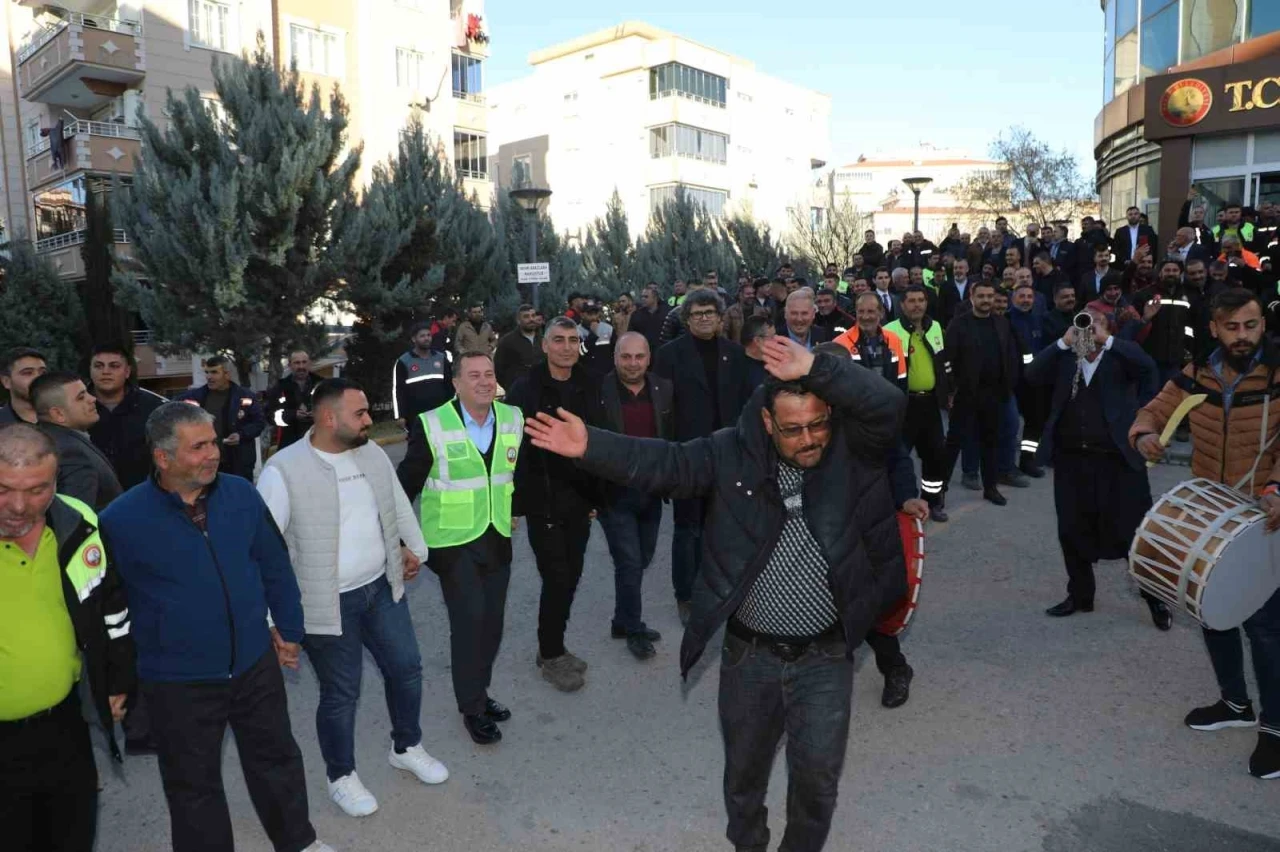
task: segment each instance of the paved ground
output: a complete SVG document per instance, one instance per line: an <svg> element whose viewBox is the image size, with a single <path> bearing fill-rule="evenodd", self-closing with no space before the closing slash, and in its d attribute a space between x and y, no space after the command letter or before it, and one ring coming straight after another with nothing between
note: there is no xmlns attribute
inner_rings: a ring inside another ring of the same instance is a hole
<svg viewBox="0 0 1280 852"><path fill-rule="evenodd" d="M997 509L963 490L953 492L950 524L930 528L922 608L903 645L917 673L910 704L893 712L879 707L880 677L862 656L855 686L855 721L829 850L1121 852L1259 852L1280 849L1280 783L1257 782L1246 774L1253 732L1193 733L1180 724L1186 709L1215 697L1214 681L1198 633L1184 616L1170 634L1155 631L1120 562L1103 566L1096 613L1051 621L1041 610L1063 597L1064 583L1054 532L1050 482L1044 479L1027 490L1007 489L1011 506ZM492 693L514 709L499 747L473 747L454 709L448 675L448 624L435 576L425 572L409 591L425 666L424 745L453 772L448 784L429 789L387 766L388 732L379 678L369 662L358 726L357 757L362 778L380 800L382 810L364 821L346 818L327 799L312 719L318 691L309 667L288 677L295 732L306 758L313 819L321 835L340 852L355 850L474 852L486 850L680 852L727 849L720 792L721 746L715 711L717 669L703 665L687 688L681 686L675 656L680 631L669 592L669 519L645 589L647 621L665 634L657 659L638 664L607 634L612 607L611 566L600 530L594 531L569 637L570 647L591 663L586 689L575 695L558 694L538 678L534 665L537 577L523 532L518 533L505 639ZM106 777L98 852L147 852L168 849L168 820L154 759L129 759L124 774ZM270 849L247 799L233 747L227 743L224 772L241 851ZM786 776L779 760L769 796L776 838L780 836ZM1160 467L1152 478L1157 494L1187 475L1187 468Z"/></svg>

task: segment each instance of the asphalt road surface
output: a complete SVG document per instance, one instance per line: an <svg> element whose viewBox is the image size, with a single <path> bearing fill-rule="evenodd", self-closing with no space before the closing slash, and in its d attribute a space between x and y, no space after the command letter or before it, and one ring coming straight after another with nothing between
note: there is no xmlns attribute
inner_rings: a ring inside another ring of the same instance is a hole
<svg viewBox="0 0 1280 852"><path fill-rule="evenodd" d="M1051 484L1047 478L1024 490L1006 489L1010 506L998 509L959 487L952 491L949 524L930 526L920 611L903 644L916 673L910 703L894 711L879 707L881 680L865 649L859 649L852 731L829 850L1056 852L1260 852L1280 849L1280 782L1259 782L1246 773L1255 731L1196 733L1181 725L1187 709L1218 697L1210 666L1195 623L1179 615L1170 633L1156 631L1119 561L1100 566L1097 611L1054 621L1042 609L1064 598L1065 580L1055 537ZM435 576L425 571L408 591L424 662L423 745L451 769L449 782L430 789L388 765L389 728L380 679L368 655L357 729L357 769L381 808L364 820L346 817L328 800L314 727L317 687L310 665L287 675L294 731L305 757L312 817L321 837L338 851L698 852L728 849L721 795L721 739L715 710L717 667L703 663L683 686L676 665L680 632L669 581L670 514L644 589L647 622L663 633L657 659L637 663L608 632L613 603L612 566L600 528L594 530L568 636L569 647L591 664L584 691L562 695L540 679L534 664L538 578L523 530L517 533L507 626L491 693L514 711L497 747L475 747L464 732L449 683L448 622ZM99 754L104 780L97 852L146 852L169 849L168 815L154 758L128 758L122 774ZM223 771L240 850L271 850L253 812L228 734ZM776 846L785 812L785 768L776 761L768 802ZM1160 466L1151 477L1157 495L1189 474L1186 467Z"/></svg>

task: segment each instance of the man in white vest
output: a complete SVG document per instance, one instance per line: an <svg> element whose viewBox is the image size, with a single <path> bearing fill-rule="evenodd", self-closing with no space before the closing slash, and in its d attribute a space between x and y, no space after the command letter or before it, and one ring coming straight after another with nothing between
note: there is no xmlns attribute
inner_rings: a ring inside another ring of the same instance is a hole
<svg viewBox="0 0 1280 852"><path fill-rule="evenodd" d="M306 436L271 457L257 485L285 539L302 594L305 634L303 645L315 669L321 689L316 730L327 772L330 797L349 816L365 816L377 810L377 802L355 772L354 731L364 648L368 649L383 675L392 731L389 764L414 775L425 784L439 784L449 777L445 766L422 749L420 721L422 686L421 658L405 596L405 582L416 576L428 552L410 504L384 451L367 437L372 423L366 394L355 382L332 378L317 385L312 396L313 426Z"/></svg>

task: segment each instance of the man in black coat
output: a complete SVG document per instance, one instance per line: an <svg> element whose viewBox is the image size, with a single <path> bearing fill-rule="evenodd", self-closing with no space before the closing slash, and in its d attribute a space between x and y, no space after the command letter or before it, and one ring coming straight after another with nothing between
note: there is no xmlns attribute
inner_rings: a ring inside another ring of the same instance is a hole
<svg viewBox="0 0 1280 852"><path fill-rule="evenodd" d="M638 660L651 659L656 653L653 643L661 638L658 631L650 629L642 619L641 591L643 575L651 561L656 547L663 511L661 498L624 486L609 484L604 487L604 499L598 518L605 533L614 566L615 606L611 634L614 638L625 638L628 649ZM601 387L601 428L632 437L671 440L673 433L673 389L670 381L649 372L651 358L647 340L639 333L629 332L619 337L614 350L615 370L604 376Z"/></svg>
<svg viewBox="0 0 1280 852"><path fill-rule="evenodd" d="M882 265L885 255L884 247L876 241L876 235L874 230L867 230L864 235L864 243L856 253L862 257L866 265L873 269Z"/></svg>
<svg viewBox="0 0 1280 852"><path fill-rule="evenodd" d="M147 479L152 470L151 454L146 441L145 424L150 414L167 400L163 397L131 383L132 367L128 353L119 345L103 345L96 346L90 360L91 393L96 401L98 420L88 429L92 442L110 461L123 490L127 490Z"/></svg>
<svg viewBox="0 0 1280 852"><path fill-rule="evenodd" d="M276 427L280 428L278 448L283 449L303 437L311 428L313 421L311 398L313 390L324 378L311 371L312 362L309 353L304 350L297 350L289 354L289 374L281 378L267 393L268 415Z"/></svg>
<svg viewBox="0 0 1280 852"><path fill-rule="evenodd" d="M206 384L188 391L178 399L200 405L215 418L215 429L221 448L220 472L240 476L252 481L257 458L255 443L266 426L262 408L255 394L231 380L230 359L217 354L204 362Z"/></svg>
<svg viewBox="0 0 1280 852"><path fill-rule="evenodd" d="M30 385L30 394L38 419L38 428L53 440L58 452L58 468L57 485L59 493L80 500L98 513L123 492L109 459L89 440L88 429L99 420L95 401L80 378L70 373L54 371L43 374Z"/></svg>
<svg viewBox="0 0 1280 852"><path fill-rule="evenodd" d="M1093 323L1085 340L1074 326L1036 355L1026 372L1027 381L1051 389L1051 407L1038 452L1042 461L1053 461L1058 534L1068 577L1068 598L1047 610L1049 616L1060 617L1093 610L1095 592L1094 561L1125 558L1135 532L1152 503L1145 460L1129 443L1128 434L1139 408L1149 402L1160 389L1156 364L1137 344L1114 337L1114 315L1090 306ZM1157 628L1168 631L1172 622L1166 604L1143 592Z"/></svg>
<svg viewBox="0 0 1280 852"><path fill-rule="evenodd" d="M955 317L946 329L947 350L950 354L955 393L947 439L948 456L944 482L949 483L966 440L976 437L981 453L981 472L984 498L1002 507L1007 501L997 488L999 473L997 456L999 440L1001 411L1011 397L1018 378L1021 358L1016 338L1006 318L993 313L995 290L993 283L984 281L973 284L970 301L973 310Z"/></svg>
<svg viewBox="0 0 1280 852"><path fill-rule="evenodd" d="M494 368L499 385L506 391L511 389L532 367L542 359L535 309L532 305L523 304L518 307L516 327L499 339L494 354Z"/></svg>
<svg viewBox="0 0 1280 852"><path fill-rule="evenodd" d="M638 440L586 427L579 419L542 416L525 424L535 446L573 458L591 472L651 493L710 499L703 561L681 650L681 670L686 676L720 626L726 625L719 684L719 710L726 757L724 784L730 841L739 849L765 849L770 837L764 803L773 755L785 730L787 735L788 821L779 849L821 850L829 832L849 730L853 651L884 609L907 592L905 568L889 475L888 452L898 438L905 395L872 371L827 353L814 354L781 335L764 344L771 379L753 397L735 427L685 444Z"/></svg>
<svg viewBox="0 0 1280 852"><path fill-rule="evenodd" d="M940 282L935 278L938 293L937 304L937 321L945 328L967 300L973 282L970 277L969 261L963 257L954 260L951 277Z"/></svg>
<svg viewBox="0 0 1280 852"><path fill-rule="evenodd" d="M734 425L753 390L747 357L742 347L718 335L726 307L714 291L698 290L688 294L680 308L690 332L659 349L653 371L673 384L674 414L674 439L681 442L708 436L718 429ZM673 589L682 623L687 621L695 578L699 571L703 550L701 546L704 505L700 498L675 500L673 508L674 524L671 556Z"/></svg>
<svg viewBox="0 0 1280 852"><path fill-rule="evenodd" d="M512 515L527 517L526 530L542 582L538 618L538 652L535 660L544 679L561 691L572 692L582 688L587 664L565 647L565 634L583 565L593 514L601 504L600 481L561 458L526 444L520 449L520 463L516 470ZM599 383L580 364L582 341L578 324L563 315L549 322L541 344L546 360L532 367L507 394L506 403L521 409L525 417L562 408L594 424L599 422Z"/></svg>
<svg viewBox="0 0 1280 852"><path fill-rule="evenodd" d="M1157 233L1151 226L1141 223L1141 212L1139 208L1131 206L1126 211L1127 223L1116 229L1111 243L1116 264L1123 267L1135 256L1139 247L1145 245L1155 252L1159 245Z"/></svg>
<svg viewBox="0 0 1280 852"><path fill-rule="evenodd" d="M666 315L670 309L661 298L657 285L651 282L642 290L640 302L632 313L628 328L643 335L649 343L651 352L657 350L660 341L661 331Z"/></svg>

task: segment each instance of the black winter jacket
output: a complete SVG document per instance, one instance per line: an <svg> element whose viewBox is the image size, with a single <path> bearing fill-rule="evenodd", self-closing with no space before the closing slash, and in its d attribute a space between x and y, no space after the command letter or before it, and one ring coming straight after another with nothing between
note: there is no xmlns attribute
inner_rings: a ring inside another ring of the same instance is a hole
<svg viewBox="0 0 1280 852"><path fill-rule="evenodd" d="M952 368L952 377L957 395L970 399L977 392L979 384L979 367L982 355L976 329L977 318L971 313L962 313L953 319L946 329L946 347L949 354ZM992 313L991 317L1005 359L1001 387L997 389L1000 399L1008 399L1019 378L1024 356L1032 354L1023 350L1006 317Z"/></svg>
<svg viewBox="0 0 1280 852"><path fill-rule="evenodd" d="M88 430L92 442L109 460L123 489L127 490L147 479L152 472L152 461L145 434L145 423L150 414L169 400L148 390L136 386L127 390L121 402L110 410L100 402L96 403L100 419Z"/></svg>
<svg viewBox="0 0 1280 852"><path fill-rule="evenodd" d="M702 654L707 642L735 611L774 550L786 519L776 479L777 453L763 425L764 389L759 390L750 398L735 428L721 429L710 436L682 443L630 438L591 428L585 457L577 463L585 470L647 492L681 498L707 497L701 569L695 582L691 615L681 648L681 671L685 676ZM829 563L831 583L850 657L881 612L907 594L906 573L889 473L888 455L898 436L907 397L874 372L828 353L819 353L802 384L832 406L834 423L828 447L819 465L804 472L806 518Z"/></svg>

